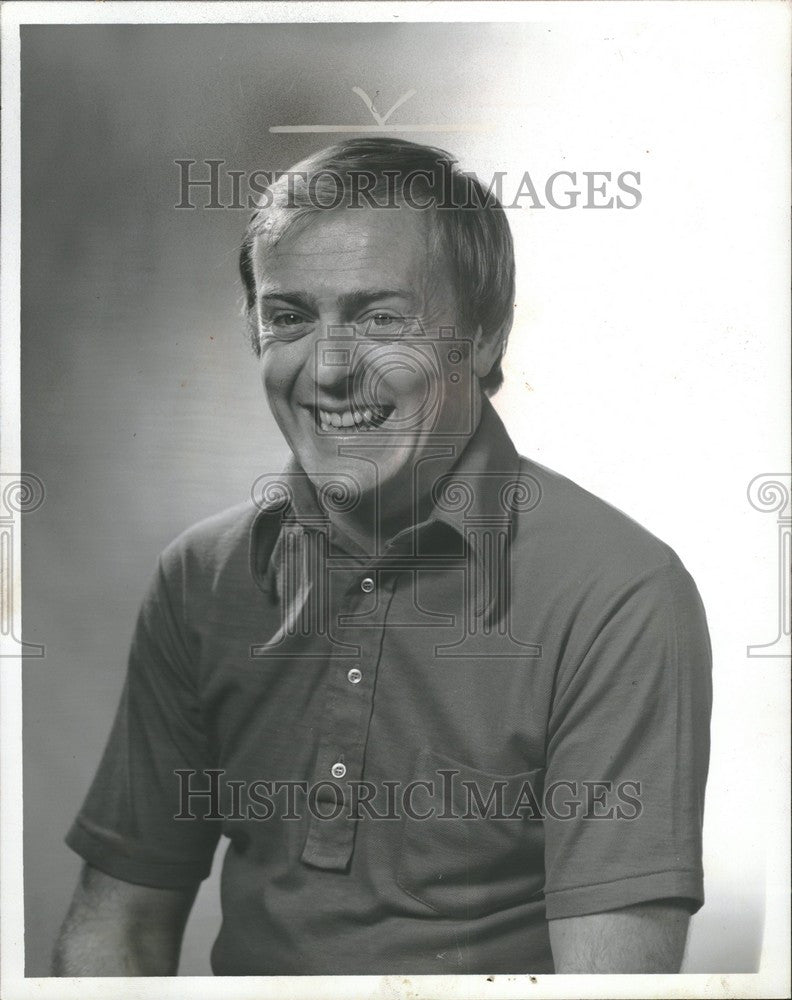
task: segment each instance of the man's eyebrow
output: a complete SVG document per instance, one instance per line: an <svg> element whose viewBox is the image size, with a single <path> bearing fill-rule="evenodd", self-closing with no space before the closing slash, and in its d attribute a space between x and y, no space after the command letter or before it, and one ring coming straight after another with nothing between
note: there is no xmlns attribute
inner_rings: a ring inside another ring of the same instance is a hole
<svg viewBox="0 0 792 1000"><path fill-rule="evenodd" d="M314 309L316 305L316 299L307 292L280 292L278 293L268 293L262 294L259 298L260 304L269 304L277 302L286 304L305 309Z"/></svg>
<svg viewBox="0 0 792 1000"><path fill-rule="evenodd" d="M399 298L409 302L413 297L407 292L400 289L378 289L367 291L356 291L341 295L338 299L345 313L353 313L379 300L390 298Z"/></svg>
<svg viewBox="0 0 792 1000"><path fill-rule="evenodd" d="M399 298L406 302L412 300L410 293L402 289L377 289L354 291L340 295L338 300L344 315L352 315L368 305L381 300L391 298ZM259 299L261 304L283 303L299 308L311 310L316 310L316 298L305 291L264 292Z"/></svg>

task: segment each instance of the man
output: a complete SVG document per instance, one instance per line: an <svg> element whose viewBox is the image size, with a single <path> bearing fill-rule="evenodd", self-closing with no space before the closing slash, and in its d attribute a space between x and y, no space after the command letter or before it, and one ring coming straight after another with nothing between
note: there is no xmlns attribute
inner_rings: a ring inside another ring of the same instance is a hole
<svg viewBox="0 0 792 1000"><path fill-rule="evenodd" d="M675 972L680 968L690 913L702 906L701 825L709 746L710 654L705 618L695 586L674 552L624 515L557 474L518 456L488 398L498 388L515 295L511 237L502 207L442 151L387 138L349 141L317 154L274 183L245 233L241 261L252 338L269 403L295 457L284 474L257 483L254 502L191 528L164 552L136 628L122 703L97 777L67 840L87 862L56 951L55 972L62 975L173 975L185 921L221 834L230 838L223 869L223 924L211 956L216 974Z"/></svg>

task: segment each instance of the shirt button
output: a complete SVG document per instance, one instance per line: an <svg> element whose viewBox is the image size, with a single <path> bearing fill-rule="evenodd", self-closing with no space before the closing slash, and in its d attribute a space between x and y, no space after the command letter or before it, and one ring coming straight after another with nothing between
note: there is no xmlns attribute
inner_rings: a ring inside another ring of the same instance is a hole
<svg viewBox="0 0 792 1000"><path fill-rule="evenodd" d="M361 582L361 590L365 593L371 593L374 589L375 584L372 578L366 576Z"/></svg>
<svg viewBox="0 0 792 1000"><path fill-rule="evenodd" d="M358 684L362 679L362 673L358 668L353 668L348 671L347 677L348 681L352 684Z"/></svg>
<svg viewBox="0 0 792 1000"><path fill-rule="evenodd" d="M340 762L334 763L331 768L331 773L333 777L338 778L343 778L346 773L346 768L344 764Z"/></svg>

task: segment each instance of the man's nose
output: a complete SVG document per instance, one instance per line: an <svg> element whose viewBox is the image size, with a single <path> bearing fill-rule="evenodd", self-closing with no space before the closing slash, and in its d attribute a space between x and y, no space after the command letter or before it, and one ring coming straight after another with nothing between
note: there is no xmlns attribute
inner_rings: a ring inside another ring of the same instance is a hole
<svg viewBox="0 0 792 1000"><path fill-rule="evenodd" d="M355 327L332 326L325 328L315 342L313 373L317 388L335 396L347 397L352 383L355 354Z"/></svg>

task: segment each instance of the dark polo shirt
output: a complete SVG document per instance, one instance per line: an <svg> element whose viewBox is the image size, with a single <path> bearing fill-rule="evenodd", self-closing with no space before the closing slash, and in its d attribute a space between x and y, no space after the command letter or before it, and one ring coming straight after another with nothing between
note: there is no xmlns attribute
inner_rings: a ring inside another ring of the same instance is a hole
<svg viewBox="0 0 792 1000"><path fill-rule="evenodd" d="M228 837L222 876L223 923L211 957L217 975L552 972L547 920L666 898L684 898L693 912L702 904L701 829L709 747L710 649L704 612L693 581L671 549L618 511L556 473L518 456L493 408L486 403L481 423L450 475L435 477L427 516L368 557L330 527L329 512L353 501L345 474L314 489L296 466L260 485L258 500L191 527L165 550L137 622L123 697L100 769L66 841L92 865L123 881L161 887L187 887L208 875L219 837ZM432 482L431 460L421 471Z"/></svg>

